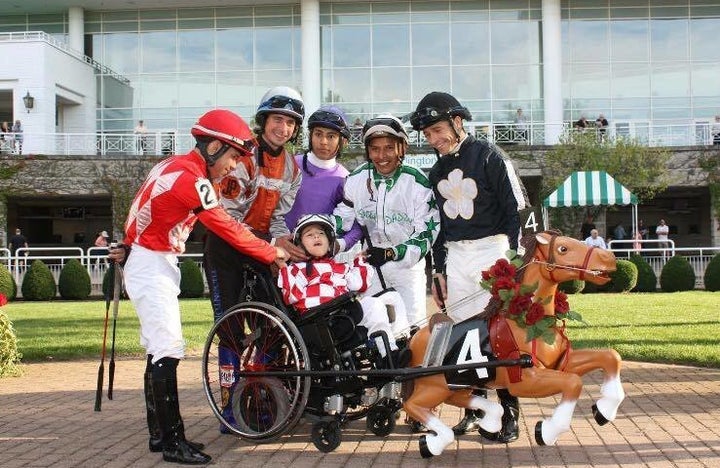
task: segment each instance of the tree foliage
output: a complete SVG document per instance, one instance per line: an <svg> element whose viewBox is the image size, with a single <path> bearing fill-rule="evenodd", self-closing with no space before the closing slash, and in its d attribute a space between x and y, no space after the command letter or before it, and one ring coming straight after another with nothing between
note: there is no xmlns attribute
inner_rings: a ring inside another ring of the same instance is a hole
<svg viewBox="0 0 720 468"><path fill-rule="evenodd" d="M638 197L640 202L654 198L656 194L666 189L669 181L666 167L672 153L665 148L650 147L632 139L621 138L599 141L595 132L571 132L562 137L559 144L552 147L544 156L543 169L543 185L541 191L542 200L551 193L572 173L578 171L605 171ZM606 208L601 206L566 208L551 211L552 220L551 224L572 235L580 230L580 226L586 213L595 217Z"/></svg>

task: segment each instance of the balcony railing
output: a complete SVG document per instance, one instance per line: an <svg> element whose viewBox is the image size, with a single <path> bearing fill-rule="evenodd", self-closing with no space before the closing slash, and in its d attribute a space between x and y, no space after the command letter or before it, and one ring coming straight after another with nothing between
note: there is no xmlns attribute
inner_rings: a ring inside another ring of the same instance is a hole
<svg viewBox="0 0 720 468"><path fill-rule="evenodd" d="M713 145L712 123L708 121L673 124L642 121L621 121L610 125L605 131L596 128L574 129L567 122L560 125L549 125L543 122L535 122L522 126L511 123L468 122L465 126L466 130L477 138L501 145L545 145L547 131L560 132L560 136L573 132L594 133L599 140L622 138L631 138L643 144L662 147L708 145ZM62 133L40 134L29 132L23 133L23 154L65 155L80 156L134 156L143 155L160 156L188 152L194 145L194 139L188 133L170 129L151 132L141 135L130 133ZM20 151L17 142L21 135L5 133L0 141L0 152L7 154L16 154ZM411 147L428 147L423 134L408 128ZM352 129L350 146L357 148L363 146L359 129ZM308 135L304 134L302 141L307 141Z"/></svg>

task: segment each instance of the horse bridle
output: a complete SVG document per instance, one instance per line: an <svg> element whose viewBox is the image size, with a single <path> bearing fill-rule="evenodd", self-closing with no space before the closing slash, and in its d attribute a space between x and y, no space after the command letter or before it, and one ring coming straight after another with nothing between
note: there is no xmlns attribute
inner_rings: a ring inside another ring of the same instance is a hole
<svg viewBox="0 0 720 468"><path fill-rule="evenodd" d="M583 263L580 267L559 264L555 262L554 245L558 234L552 234L548 247L548 255L546 261L544 261L536 256L533 257L532 263L544 265L549 274L552 281L558 281L554 278L553 273L556 268L575 271L581 271L579 280L585 280L585 273L589 274L593 276L599 276L604 272L588 269L587 267L593 251L597 247L593 246L590 246L585 256ZM543 255L542 251L539 248L535 250L541 255Z"/></svg>

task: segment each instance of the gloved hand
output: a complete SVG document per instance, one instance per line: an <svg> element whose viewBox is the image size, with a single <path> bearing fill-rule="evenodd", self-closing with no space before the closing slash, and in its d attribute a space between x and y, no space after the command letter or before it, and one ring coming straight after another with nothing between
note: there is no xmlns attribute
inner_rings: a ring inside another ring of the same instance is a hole
<svg viewBox="0 0 720 468"><path fill-rule="evenodd" d="M386 262L394 260L395 256L393 249L389 248L384 248L372 247L367 250L366 256L368 263L375 267L379 267L385 264Z"/></svg>

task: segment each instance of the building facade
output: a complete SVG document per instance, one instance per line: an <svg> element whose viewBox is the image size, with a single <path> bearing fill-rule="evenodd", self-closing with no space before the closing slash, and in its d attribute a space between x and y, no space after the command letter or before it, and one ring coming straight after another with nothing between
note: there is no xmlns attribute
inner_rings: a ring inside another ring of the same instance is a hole
<svg viewBox="0 0 720 468"><path fill-rule="evenodd" d="M301 90L309 113L325 103L342 106L353 121L382 113L408 114L425 93L435 90L449 91L473 112L473 128L512 128L518 108L528 119L534 144L556 144L563 129L584 116L592 123L601 113L609 120L609 135L629 135L657 144L708 145L712 118L720 112L720 67L715 36L720 29L720 0L464 0L430 1L213 0L202 2L195 0L9 0L0 19L0 121L23 120L25 154L106 155L108 140L97 135L130 134L141 119L151 133L157 155L188 150L188 130L200 114L214 107L230 108L250 120L263 93L272 86L289 85ZM30 202L31 195L11 198L7 209L12 219ZM692 190L689 206L697 199L709 206L708 187ZM117 154L138 154L138 145L118 140ZM85 134L86 144L72 144L69 135ZM34 105L27 107L26 96L34 97ZM712 231L716 221L701 223Z"/></svg>

